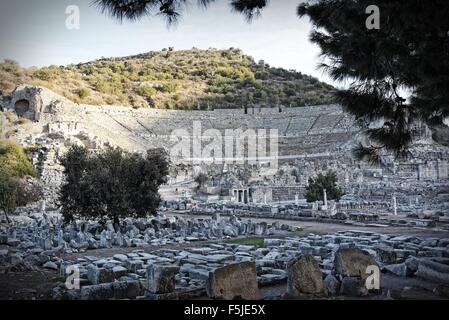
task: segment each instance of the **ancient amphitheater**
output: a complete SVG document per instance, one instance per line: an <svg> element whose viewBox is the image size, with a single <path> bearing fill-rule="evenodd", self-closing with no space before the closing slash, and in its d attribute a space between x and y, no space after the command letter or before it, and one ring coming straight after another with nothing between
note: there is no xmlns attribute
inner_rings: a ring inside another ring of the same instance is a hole
<svg viewBox="0 0 449 320"><path fill-rule="evenodd" d="M17 273L44 269L55 274L59 272L58 280L47 284L51 291L41 288L48 279L37 282L32 289L54 299L189 299L196 298L229 299L266 299L303 296L384 298L391 299L390 285L398 285L398 298L423 297L447 297L449 244L449 180L448 171L449 149L433 142L430 130L422 125L406 160L398 161L387 154L375 165L355 160L349 150L364 137L351 117L338 106L318 106L302 108L248 110L180 111L145 109L136 110L117 106L97 106L77 105L43 88L21 85L8 97L0 97L0 116L7 118L6 133L32 149L34 161L46 186L46 200L36 208L20 208L14 218L14 224L0 230L0 245L8 246L8 250L0 250L0 297L9 297L18 285L29 289L31 285L17 281ZM107 145L119 146L131 151L143 152L151 148L174 148L173 131L181 132L181 138L193 139L199 123L204 140L232 129L237 137L245 131L249 137L273 130L278 134L275 148L278 153L256 164L195 163L188 159L173 159L169 183L160 190L164 199L155 217L131 219L117 229L112 222L102 225L94 221L79 220L74 224L64 224L53 201L63 178L59 158L71 144L82 144L91 149L100 149ZM329 170L334 171L346 195L338 202L329 201L306 203L303 193L309 178ZM339 265L353 265L355 260L363 271L370 267L382 268L382 288L368 288L361 270L351 275ZM231 240L263 236L263 245L242 245ZM68 286L59 279L69 279L73 271L79 272L79 287ZM199 172L206 173L210 180L199 189L194 179ZM305 277L305 283L316 283L312 289L294 285ZM5 279L6 269L14 276ZM266 165L277 160L277 167ZM270 287L280 291L274 294Z"/></svg>
<svg viewBox="0 0 449 320"><path fill-rule="evenodd" d="M279 142L281 146L281 155L301 155L332 152L342 147L351 140L358 131L352 118L343 112L338 105L283 109L281 113L276 109L250 109L246 115L243 110L235 109L207 111L189 111L146 109L132 109L119 106L99 106L77 105L46 89L25 86L17 88L5 109L14 110L20 115L36 121L32 129L50 133L62 133L75 136L84 133L92 137L98 142L120 146L129 150L138 151L145 151L150 148L170 147L170 138L174 130L184 129L191 133L195 122L201 123L202 130L215 129L223 132L227 129L257 130L262 129L277 129L279 136Z"/></svg>
<svg viewBox="0 0 449 320"><path fill-rule="evenodd" d="M142 152L152 148L164 148L169 151L177 141L172 140L173 132L180 129L188 135L194 132L194 126L199 124L205 140L209 129L215 129L224 134L229 129L253 130L256 134L260 130L275 130L278 135L277 147L278 151L274 157L279 163L277 169L268 173L263 171L263 163L251 166L250 179L242 182L237 176L243 167L238 165L210 165L189 163L186 159L172 159L175 165L182 164L188 169L176 171L165 194L180 197L182 192L192 191L194 175L201 171L217 178L209 182L209 189L205 190L210 199L232 200L232 189L243 189L247 193L245 202L270 202L291 201L301 199L309 177L330 169L336 172L340 183L345 189L347 201L364 201L381 203L381 209L395 202L394 212L447 208L449 197L447 189L449 150L432 142L430 130L423 125L407 160L400 162L385 154L380 165L359 162L352 158L350 150L363 137L351 116L347 114L337 105L282 109L249 109L246 115L243 109L204 111L188 111L145 109L134 109L117 106L100 106L78 105L71 102L47 89L30 86L21 86L16 89L10 97L3 97L3 109L13 111L18 115L33 120L17 127L17 135L24 145L46 145L44 179L50 184L60 184L61 172L57 165L57 157L71 143L82 143L94 149L108 145L119 146L128 150ZM236 173L232 183L225 179L230 173ZM257 195L256 189L264 191L268 188L270 192Z"/></svg>

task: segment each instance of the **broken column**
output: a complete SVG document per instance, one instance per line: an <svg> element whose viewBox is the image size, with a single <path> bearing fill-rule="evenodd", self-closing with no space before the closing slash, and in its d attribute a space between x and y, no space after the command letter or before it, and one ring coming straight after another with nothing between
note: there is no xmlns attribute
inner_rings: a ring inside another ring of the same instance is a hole
<svg viewBox="0 0 449 320"><path fill-rule="evenodd" d="M448 259L446 258L429 258L427 259L423 258L417 260L418 268L416 274L417 277L430 281L433 281L446 286L449 286L449 272Z"/></svg>
<svg viewBox="0 0 449 320"><path fill-rule="evenodd" d="M327 210L328 206L327 197L327 190L325 189L323 189L323 197L324 201L323 210Z"/></svg>
<svg viewBox="0 0 449 320"><path fill-rule="evenodd" d="M397 200L396 195L393 195L393 212L396 217L397 215Z"/></svg>
<svg viewBox="0 0 449 320"><path fill-rule="evenodd" d="M40 213L45 212L46 208L46 204L45 200L42 200L38 202L38 210Z"/></svg>

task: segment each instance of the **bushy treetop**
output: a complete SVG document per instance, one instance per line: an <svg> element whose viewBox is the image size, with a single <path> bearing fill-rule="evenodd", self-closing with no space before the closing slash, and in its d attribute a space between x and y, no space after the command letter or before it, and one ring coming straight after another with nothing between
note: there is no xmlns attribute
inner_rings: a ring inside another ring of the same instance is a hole
<svg viewBox="0 0 449 320"><path fill-rule="evenodd" d="M338 185L338 180L336 174L333 172L329 172L326 174L319 173L316 177L309 178L308 185L306 188L306 192L305 196L308 202L324 201L324 190L326 190L327 198L329 200L334 200L339 201L344 194L344 193Z"/></svg>
<svg viewBox="0 0 449 320"><path fill-rule="evenodd" d="M168 161L165 154L158 152L148 152L146 156L127 152L118 148L111 148L101 152L94 153L90 152L83 147L74 146L66 154L61 161L65 169L66 182L61 188L59 200L62 206L62 212L66 222L74 219L83 217L96 219L100 221L112 219L115 223L119 223L120 218L131 217L144 217L150 214L154 214L161 200L158 192L160 185L167 181L168 169Z"/></svg>
<svg viewBox="0 0 449 320"><path fill-rule="evenodd" d="M0 169L3 176L7 175L13 178L21 178L25 176L35 176L35 172L31 162L25 153L23 149L17 142L10 140L0 140Z"/></svg>

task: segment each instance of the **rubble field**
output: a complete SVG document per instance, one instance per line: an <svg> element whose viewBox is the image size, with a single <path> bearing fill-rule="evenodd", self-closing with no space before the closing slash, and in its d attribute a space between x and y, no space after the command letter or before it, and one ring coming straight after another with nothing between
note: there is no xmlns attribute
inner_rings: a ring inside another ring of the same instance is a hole
<svg viewBox="0 0 449 320"><path fill-rule="evenodd" d="M340 225L341 231L333 225L327 227L321 223L290 221L276 221L230 217L220 217L217 213L212 217L195 217L164 214L149 219L126 219L118 229L111 222L104 225L87 221L79 221L75 224L65 226L56 212L14 216L12 225L1 224L0 241L1 299L156 299L313 299L444 299L448 297L449 279L449 239L446 231L428 227L416 228L381 228ZM370 274L365 272L369 266L378 266L380 273L380 289L368 289L365 284ZM69 290L66 282L76 270L79 287ZM263 246L248 245L254 237L263 240Z"/></svg>

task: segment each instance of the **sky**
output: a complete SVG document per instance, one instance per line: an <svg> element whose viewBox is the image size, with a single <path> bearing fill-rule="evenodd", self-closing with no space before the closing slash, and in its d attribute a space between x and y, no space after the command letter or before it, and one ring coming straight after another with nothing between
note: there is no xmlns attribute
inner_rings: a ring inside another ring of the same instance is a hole
<svg viewBox="0 0 449 320"><path fill-rule="evenodd" d="M62 65L89 61L103 57L118 57L159 50L173 46L177 51L194 47L202 49L214 48L223 49L233 47L242 49L244 53L273 66L296 70L316 77L323 81L332 83L322 70L317 70L320 49L309 41L309 34L312 28L307 18L299 19L296 15L296 8L301 0L271 0L261 16L248 24L242 15L232 12L228 0L217 0L207 10L197 7L194 0L177 26L168 28L164 19L159 16L146 17L136 22L125 21L120 23L103 14L92 4L92 0L0 0L0 60L7 58L13 59L25 67L35 66ZM66 8L72 5L78 6L80 11L80 30L71 30L66 27Z"/></svg>

